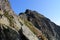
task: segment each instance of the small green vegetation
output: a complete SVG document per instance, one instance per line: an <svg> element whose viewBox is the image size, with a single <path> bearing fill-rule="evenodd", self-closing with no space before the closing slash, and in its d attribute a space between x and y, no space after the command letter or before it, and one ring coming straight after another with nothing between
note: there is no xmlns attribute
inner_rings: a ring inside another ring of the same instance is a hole
<svg viewBox="0 0 60 40"><path fill-rule="evenodd" d="M20 17L20 19L24 21L24 23L34 34L38 34L38 32L35 28L33 24L27 20L24 20L24 19Z"/></svg>
<svg viewBox="0 0 60 40"><path fill-rule="evenodd" d="M37 37L42 39L43 40L47 40L46 36L43 34L41 34L43 33L39 31L41 30L36 29L32 23L27 20L24 20L24 19L20 17L21 20L23 20L25 25L34 33Z"/></svg>
<svg viewBox="0 0 60 40"><path fill-rule="evenodd" d="M7 2L7 0L4 1Z"/></svg>
<svg viewBox="0 0 60 40"><path fill-rule="evenodd" d="M10 25L11 26L13 26L14 22L13 24L13 18L15 18L11 15L9 15L7 11L3 11L5 12L4 15L5 16L9 19Z"/></svg>

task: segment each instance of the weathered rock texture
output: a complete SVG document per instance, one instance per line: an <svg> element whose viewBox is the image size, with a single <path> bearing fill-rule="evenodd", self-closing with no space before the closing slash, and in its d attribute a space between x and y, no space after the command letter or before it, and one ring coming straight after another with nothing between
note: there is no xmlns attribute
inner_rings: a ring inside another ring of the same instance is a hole
<svg viewBox="0 0 60 40"><path fill-rule="evenodd" d="M32 31L34 34L37 35L38 38L40 38L41 40L60 40L60 26L57 25L51 21L49 19L38 13L38 12L35 11L32 11L28 9L24 13L21 13L19 14L20 17L30 29L30 30L32 30ZM33 27L33 26L35 26ZM37 29L38 29L38 30ZM37 30L37 31L36 31Z"/></svg>
<svg viewBox="0 0 60 40"><path fill-rule="evenodd" d="M15 14L12 10L8 1L9 0L0 0L0 40L38 40L38 36L37 38L36 35L26 26L20 18L16 15Z"/></svg>
<svg viewBox="0 0 60 40"><path fill-rule="evenodd" d="M60 40L60 26L59 26L52 22L47 18L35 11L32 11L27 9L24 13L20 13L18 16L13 12L11 8L8 0L0 0L0 40Z"/></svg>

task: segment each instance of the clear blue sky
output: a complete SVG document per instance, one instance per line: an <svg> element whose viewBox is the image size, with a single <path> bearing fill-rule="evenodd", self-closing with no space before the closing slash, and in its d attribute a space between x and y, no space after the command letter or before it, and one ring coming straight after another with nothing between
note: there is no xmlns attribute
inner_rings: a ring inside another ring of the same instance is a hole
<svg viewBox="0 0 60 40"><path fill-rule="evenodd" d="M47 17L48 18L52 21L59 25L60 25L60 0L9 0L12 8L16 14L20 14L18 13L23 12L27 9L35 10L40 13Z"/></svg>

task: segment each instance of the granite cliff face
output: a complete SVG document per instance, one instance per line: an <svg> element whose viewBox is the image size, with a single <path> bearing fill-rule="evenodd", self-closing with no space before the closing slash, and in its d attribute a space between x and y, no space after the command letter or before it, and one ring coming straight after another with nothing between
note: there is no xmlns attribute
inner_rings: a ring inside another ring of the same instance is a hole
<svg viewBox="0 0 60 40"><path fill-rule="evenodd" d="M35 11L32 11L27 9L24 13L19 13L21 14L17 15L13 12L11 8L8 0L0 0L0 40L59 40L60 38L60 26L59 26L52 22L47 18Z"/></svg>

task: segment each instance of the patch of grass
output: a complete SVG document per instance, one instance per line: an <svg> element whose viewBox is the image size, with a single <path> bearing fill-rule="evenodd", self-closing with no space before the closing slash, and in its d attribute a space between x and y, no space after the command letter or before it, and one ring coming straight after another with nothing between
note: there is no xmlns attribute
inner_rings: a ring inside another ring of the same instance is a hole
<svg viewBox="0 0 60 40"><path fill-rule="evenodd" d="M33 24L27 20L24 20L24 19L20 17L21 20L23 20L25 25L34 33L37 37L42 39L43 40L47 40L47 38L41 31L36 28L35 28Z"/></svg>
<svg viewBox="0 0 60 40"><path fill-rule="evenodd" d="M25 26L26 24L28 28L29 27L31 31L35 34L36 34L36 31L31 23L25 20L24 22Z"/></svg>
<svg viewBox="0 0 60 40"><path fill-rule="evenodd" d="M27 20L24 20L24 19L20 17L20 19L24 21L24 23L34 34L38 34L38 32L35 28L33 24Z"/></svg>
<svg viewBox="0 0 60 40"><path fill-rule="evenodd" d="M27 28L28 26L32 32L40 38L40 36L42 40L47 40L47 39L44 34L41 33L43 32L41 32L34 27L31 22L30 22L26 20L24 22L26 26L27 24Z"/></svg>

